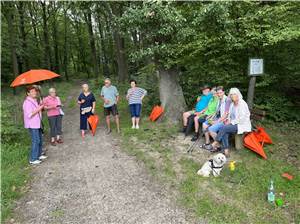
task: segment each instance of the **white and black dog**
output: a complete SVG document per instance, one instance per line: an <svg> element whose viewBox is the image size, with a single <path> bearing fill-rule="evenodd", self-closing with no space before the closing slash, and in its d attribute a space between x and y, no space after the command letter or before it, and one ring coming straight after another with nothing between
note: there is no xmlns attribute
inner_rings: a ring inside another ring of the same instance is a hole
<svg viewBox="0 0 300 224"><path fill-rule="evenodd" d="M212 172L215 177L220 175L220 173L223 167L227 160L224 154L220 153L218 153L211 159L204 163L202 167L198 170L197 174L204 177L209 177L210 173Z"/></svg>

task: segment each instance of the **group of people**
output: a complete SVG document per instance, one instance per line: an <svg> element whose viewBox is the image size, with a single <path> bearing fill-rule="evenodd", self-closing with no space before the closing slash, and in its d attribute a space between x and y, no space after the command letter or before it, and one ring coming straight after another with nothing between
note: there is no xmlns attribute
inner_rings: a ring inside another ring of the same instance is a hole
<svg viewBox="0 0 300 224"><path fill-rule="evenodd" d="M251 130L250 112L247 104L243 99L241 92L236 88L231 88L227 97L225 94L224 88L220 86L212 88L205 84L201 89L202 93L197 99L196 105L194 110L188 111L183 113L183 132L186 132L188 121L193 119L194 123L195 132L191 140L192 141L197 141L200 136L204 134L205 142L201 147L212 152L221 151L227 156L229 156L229 134L241 134L252 131Z"/></svg>
<svg viewBox="0 0 300 224"><path fill-rule="evenodd" d="M43 152L42 148L43 144L43 133L42 112L43 110L47 111L47 115L50 129L50 144L53 146L63 143L62 136L62 120L64 113L62 109L63 107L60 99L56 93L55 88L50 88L48 96L42 99L40 86L33 85L26 88L26 97L23 103L24 127L29 130L31 138L31 150L29 162L31 165L39 164L48 157ZM116 124L118 134L120 131L119 115L117 107L119 99L119 93L116 87L112 85L110 79L106 78L104 81L104 85L100 91L100 97L103 101L104 111L104 115L106 118L106 125L107 127L106 134L111 134L110 115L114 117ZM82 91L79 96L77 102L80 108L80 128L82 137L84 138L89 125L88 124L88 117L95 113L96 103L96 99L93 93L89 90L89 86L86 83L82 85ZM147 94L146 90L137 86L137 82L134 80L130 80L130 87L127 92L126 98L128 101L130 110L133 129L139 129L139 124L143 99Z"/></svg>

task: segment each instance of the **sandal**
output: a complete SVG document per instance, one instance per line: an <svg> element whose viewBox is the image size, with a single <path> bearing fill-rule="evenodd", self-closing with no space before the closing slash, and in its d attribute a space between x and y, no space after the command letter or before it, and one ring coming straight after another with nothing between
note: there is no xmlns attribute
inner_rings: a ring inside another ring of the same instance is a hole
<svg viewBox="0 0 300 224"><path fill-rule="evenodd" d="M63 140L61 139L59 139L55 141L59 144L62 144L63 142Z"/></svg>
<svg viewBox="0 0 300 224"><path fill-rule="evenodd" d="M55 141L51 141L50 143L52 146L56 146L56 142Z"/></svg>

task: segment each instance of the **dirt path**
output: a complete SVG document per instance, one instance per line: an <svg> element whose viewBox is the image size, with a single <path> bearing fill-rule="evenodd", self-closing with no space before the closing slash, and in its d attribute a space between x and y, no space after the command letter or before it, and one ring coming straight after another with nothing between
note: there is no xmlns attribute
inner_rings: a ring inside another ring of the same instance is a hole
<svg viewBox="0 0 300 224"><path fill-rule="evenodd" d="M80 137L78 127L78 107L68 110L64 118L64 138L65 142L62 146L49 147L47 154L49 158L39 166L34 168L32 185L29 192L18 202L16 211L19 223L41 224L46 223L78 223L82 224L105 223L147 223L151 224L166 223L188 223L186 213L175 205L161 186L153 181L133 157L129 157L121 151L116 140L104 134L104 127L99 127L95 137L88 135L85 140Z"/></svg>

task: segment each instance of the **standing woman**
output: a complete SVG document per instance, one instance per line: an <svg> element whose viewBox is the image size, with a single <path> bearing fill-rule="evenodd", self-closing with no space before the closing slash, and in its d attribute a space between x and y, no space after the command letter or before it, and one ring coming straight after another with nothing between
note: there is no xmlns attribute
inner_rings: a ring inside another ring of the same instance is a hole
<svg viewBox="0 0 300 224"><path fill-rule="evenodd" d="M137 87L137 83L135 80L131 80L130 82L131 88L127 90L127 95L126 97L129 103L130 110L132 121L132 129L139 129L139 124L141 109L142 105L142 101L144 97L147 93L148 92L144 89Z"/></svg>
<svg viewBox="0 0 300 224"><path fill-rule="evenodd" d="M60 98L57 96L55 88L50 88L49 91L49 96L43 99L44 107L47 111L47 113L50 129L51 141L51 145L55 146L57 142L58 144L63 143L62 138L61 140L62 130L62 121L63 113L61 107L62 107Z"/></svg>
<svg viewBox="0 0 300 224"><path fill-rule="evenodd" d="M87 126L88 122L87 120L90 115L94 114L95 110L96 101L94 95L89 91L89 87L88 84L83 84L82 87L82 94L81 92L78 98L78 103L80 106L80 126L81 134L84 139L85 135L85 130L87 130Z"/></svg>
<svg viewBox="0 0 300 224"><path fill-rule="evenodd" d="M31 151L29 163L33 165L37 164L41 164L41 160L48 158L46 156L42 155L42 147L43 143L42 138L42 112L41 112L44 107L44 105L43 104L39 104L37 100L38 96L38 90L33 86L29 86L26 90L26 94L27 96L23 103L24 126L27 130L28 129L31 136L31 140L32 142L31 147Z"/></svg>
<svg viewBox="0 0 300 224"><path fill-rule="evenodd" d="M229 135L232 134L242 134L246 132L250 132L251 130L250 112L247 104L243 99L243 97L238 88L231 88L229 93L232 102L229 109L228 119L226 120L225 125L219 131L212 146L214 152L219 147L222 145L222 149L225 155L229 157Z"/></svg>

